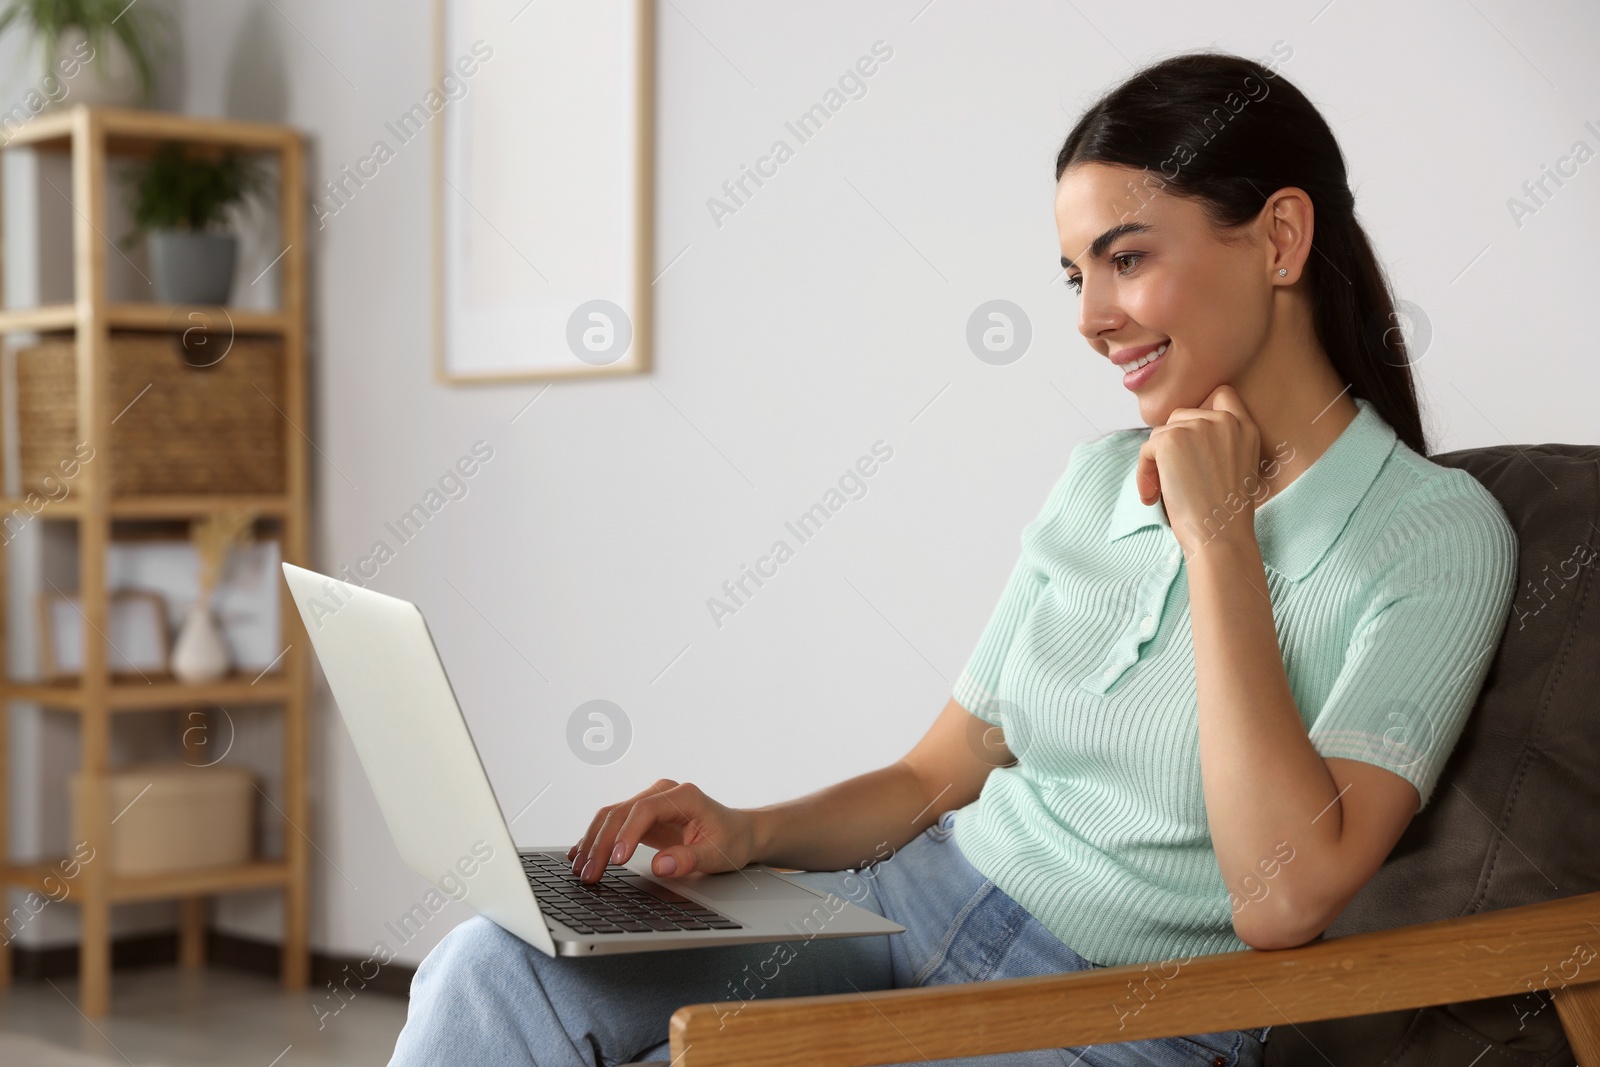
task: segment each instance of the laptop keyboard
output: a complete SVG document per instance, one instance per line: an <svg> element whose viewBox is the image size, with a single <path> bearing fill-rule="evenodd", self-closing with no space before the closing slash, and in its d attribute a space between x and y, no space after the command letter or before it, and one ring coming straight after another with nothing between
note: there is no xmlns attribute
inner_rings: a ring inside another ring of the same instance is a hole
<svg viewBox="0 0 1600 1067"><path fill-rule="evenodd" d="M688 930L740 929L743 925L660 884L641 880L637 883L627 879L639 877L623 865L610 864L595 883L584 883L571 872L571 864L561 852L532 852L519 855L542 912L554 917L579 934L600 934Z"/></svg>

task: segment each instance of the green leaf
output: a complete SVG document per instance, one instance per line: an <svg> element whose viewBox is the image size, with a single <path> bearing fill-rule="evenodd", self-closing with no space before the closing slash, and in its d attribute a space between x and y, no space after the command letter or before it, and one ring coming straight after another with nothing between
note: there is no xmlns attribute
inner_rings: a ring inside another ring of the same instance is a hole
<svg viewBox="0 0 1600 1067"><path fill-rule="evenodd" d="M125 0L5 0L0 12L0 35L14 25L28 26L35 40L46 45L46 63L53 62L55 42L63 30L73 26L81 28L98 55L108 34L114 36L127 51L139 78L143 100L147 103L153 99L155 69L174 31L169 12L146 3L129 3Z"/></svg>
<svg viewBox="0 0 1600 1067"><path fill-rule="evenodd" d="M265 173L258 159L230 150L215 158L192 155L182 144L170 142L160 145L148 160L132 165L119 176L128 188L128 209L140 231L169 227L201 231L225 224L228 208L266 190L267 186Z"/></svg>

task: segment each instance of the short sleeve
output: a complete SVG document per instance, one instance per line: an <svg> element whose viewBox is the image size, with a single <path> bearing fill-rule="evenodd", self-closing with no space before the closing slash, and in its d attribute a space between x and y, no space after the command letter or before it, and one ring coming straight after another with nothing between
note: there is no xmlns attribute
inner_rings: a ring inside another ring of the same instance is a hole
<svg viewBox="0 0 1600 1067"><path fill-rule="evenodd" d="M952 697L972 714L992 724L1004 727L1000 692L1002 668L1015 636L1048 580L1048 575L1032 557L1024 535L1022 549L996 605L964 669L953 686ZM1077 444L1070 455L1066 469L1051 491L1039 515L1030 525L1049 523L1072 494L1077 474L1088 451L1105 439Z"/></svg>
<svg viewBox="0 0 1600 1067"><path fill-rule="evenodd" d="M1497 501L1474 480L1471 494L1430 502L1399 521L1389 541L1402 553L1382 573L1358 622L1332 690L1307 733L1321 756L1360 760L1386 768L1410 781L1419 790L1418 812L1426 807L1445 763L1460 736L1486 676L1507 619L1514 591L1517 550L1515 534Z"/></svg>
<svg viewBox="0 0 1600 1067"><path fill-rule="evenodd" d="M1004 727L999 696L1001 670L1015 635L1023 620L1031 610L1048 577L1033 564L1025 548L1019 557L975 648L952 690L952 697L972 714L992 724Z"/></svg>

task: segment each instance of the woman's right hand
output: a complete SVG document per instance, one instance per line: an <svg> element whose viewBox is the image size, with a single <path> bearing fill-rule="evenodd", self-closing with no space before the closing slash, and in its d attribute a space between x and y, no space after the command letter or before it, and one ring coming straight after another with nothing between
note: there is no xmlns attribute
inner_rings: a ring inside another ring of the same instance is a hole
<svg viewBox="0 0 1600 1067"><path fill-rule="evenodd" d="M711 799L693 784L662 779L633 797L598 810L582 839L567 852L575 873L585 882L597 881L608 863L626 863L640 842L659 850L651 865L652 873L663 877L680 876L694 871L714 873L738 870L752 861L756 846L755 816L750 810L729 808Z"/></svg>

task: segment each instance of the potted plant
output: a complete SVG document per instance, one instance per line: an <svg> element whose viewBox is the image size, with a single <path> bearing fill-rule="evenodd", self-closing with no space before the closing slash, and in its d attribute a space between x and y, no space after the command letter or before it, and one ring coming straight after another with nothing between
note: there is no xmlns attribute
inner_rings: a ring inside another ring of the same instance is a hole
<svg viewBox="0 0 1600 1067"><path fill-rule="evenodd" d="M75 102L131 106L152 100L159 31L167 26L166 14L148 4L135 4L122 0L5 0L0 9L0 35L15 25L25 26L42 49L44 95L50 103Z"/></svg>
<svg viewBox="0 0 1600 1067"><path fill-rule="evenodd" d="M227 301L232 285L238 246L236 236L221 229L226 223L228 209L266 188L265 176L257 159L231 150L211 155L191 153L184 145L170 142L160 145L149 159L130 166L121 176L128 187L128 206L136 228L122 242L125 249L136 243L141 233L148 237L155 299L160 303L221 305Z"/></svg>

